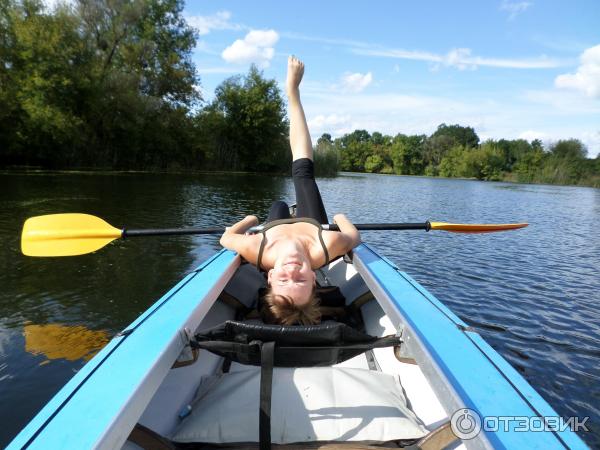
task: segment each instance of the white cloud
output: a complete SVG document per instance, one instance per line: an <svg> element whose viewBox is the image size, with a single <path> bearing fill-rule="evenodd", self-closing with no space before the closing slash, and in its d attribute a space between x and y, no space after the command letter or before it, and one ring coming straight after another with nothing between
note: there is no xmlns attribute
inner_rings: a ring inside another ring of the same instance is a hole
<svg viewBox="0 0 600 450"><path fill-rule="evenodd" d="M471 50L467 48L458 48L456 49L452 49L446 56L444 63L449 66L453 66L461 70L469 69L473 70L477 67L471 60Z"/></svg>
<svg viewBox="0 0 600 450"><path fill-rule="evenodd" d="M46 11L54 11L58 6L62 6L62 5L66 6L71 7L75 5L75 1L73 0L42 0L42 4L43 4Z"/></svg>
<svg viewBox="0 0 600 450"><path fill-rule="evenodd" d="M573 65L573 61L569 59L562 59L550 58L543 55L538 57L520 58L506 58L484 57L473 55L470 48L453 48L445 54L441 54L418 50L412 50L387 48L365 42L343 39L335 39L311 36L295 33L283 32L281 36L289 39L318 42L325 44L346 47L354 54L369 56L374 56L421 61L433 63L432 69L436 70L443 66L457 67L462 70L467 69L473 69L480 66L500 68L527 69L549 69ZM519 8L522 12L534 3L531 2L521 2L513 3L507 2L508 7Z"/></svg>
<svg viewBox="0 0 600 450"><path fill-rule="evenodd" d="M443 62L443 58L442 56L427 52L401 49L390 49L358 47L351 50L356 54L368 56L378 56L395 58L433 62Z"/></svg>
<svg viewBox="0 0 600 450"><path fill-rule="evenodd" d="M575 74L570 73L559 75L555 80L555 86L559 88L572 89L583 92L587 96L593 98L600 98L600 44L596 46L586 49L581 56L581 63Z"/></svg>
<svg viewBox="0 0 600 450"><path fill-rule="evenodd" d="M348 73L342 76L341 82L341 86L342 90L347 92L356 93L363 91L373 80L372 74L373 73L369 72L365 74L357 73Z"/></svg>
<svg viewBox="0 0 600 450"><path fill-rule="evenodd" d="M585 132L580 135L580 138L586 146L588 150L588 157L593 158L600 155L600 130L593 132Z"/></svg>
<svg viewBox="0 0 600 450"><path fill-rule="evenodd" d="M339 115L334 113L327 115L318 115L308 120L308 125L312 135L318 137L326 132L331 134L334 136L338 136L352 131L352 124L350 115Z"/></svg>
<svg viewBox="0 0 600 450"><path fill-rule="evenodd" d="M328 84L312 83L302 87L303 101L309 122L309 129L314 142L325 132L337 137L357 129L365 129L371 132L377 131L392 135L399 133L414 134L432 134L440 123L457 123L474 127L481 138L508 139L522 138L530 140L539 138L544 142L561 139L576 138L582 140L589 150L589 157L593 157L600 152L600 132L596 121L591 118L600 114L600 104L592 99L576 102L576 94L566 92L557 94L555 90L527 94L520 97L509 97L496 100L484 97L454 98L450 96L429 96L394 92L374 93L364 92L352 95L341 95Z"/></svg>
<svg viewBox="0 0 600 450"><path fill-rule="evenodd" d="M433 132L439 123L455 120L459 117L469 116L469 120L463 123L473 123L475 120L463 103L448 99L411 95L403 95L391 92L383 94L372 94L360 93L353 95L341 95L329 86L323 86L319 88L303 89L303 100L309 121L309 128L313 138L317 138L326 131L336 137L357 129L364 129L393 134L400 132L412 133Z"/></svg>
<svg viewBox="0 0 600 450"><path fill-rule="evenodd" d="M254 46L261 47L270 47L274 46L279 39L278 33L273 30L251 30L246 36L244 40L247 44Z"/></svg>
<svg viewBox="0 0 600 450"><path fill-rule="evenodd" d="M553 130L546 132L528 130L519 134L518 137L530 141L537 139L541 140L545 147L553 142L565 139L578 139L585 145L588 150L587 158L595 158L600 152L600 131L592 131L564 130Z"/></svg>
<svg viewBox="0 0 600 450"><path fill-rule="evenodd" d="M555 89L550 89L546 90L530 90L524 91L522 98L531 104L535 104L543 106L548 114L589 115L587 116L600 114L600 104L596 99L583 97L576 92L570 91L558 91Z"/></svg>
<svg viewBox="0 0 600 450"><path fill-rule="evenodd" d="M218 52L213 45L209 45L206 41L202 40L198 40L194 49L195 54L196 53L201 53L215 56L219 56L221 52L220 48Z"/></svg>
<svg viewBox="0 0 600 450"><path fill-rule="evenodd" d="M543 69L554 68L566 65L568 62L545 57L529 58L522 59L514 58L494 58L474 56L470 48L458 48L452 49L445 55L421 51L417 51L401 49L389 49L358 47L352 49L353 53L368 56L376 56L403 59L423 61L434 63L434 71L441 65L455 67L461 70L468 69L473 69L479 66L502 68L527 69Z"/></svg>
<svg viewBox="0 0 600 450"><path fill-rule="evenodd" d="M213 30L238 30L243 27L238 24L230 23L231 13L228 11L220 11L212 15L206 16L187 16L186 19L189 25L196 29L200 36L208 34Z"/></svg>
<svg viewBox="0 0 600 450"><path fill-rule="evenodd" d="M509 13L509 19L512 20L518 15L526 11L529 7L533 5L533 2L525 1L516 2L512 2L507 0L503 0L500 6L500 10L505 11Z"/></svg>
<svg viewBox="0 0 600 450"><path fill-rule="evenodd" d="M268 67L270 62L274 55L274 46L279 38L278 33L273 30L252 30L247 34L243 40L238 39L231 45L222 51L222 57L226 62L239 64L256 63L259 67L264 68Z"/></svg>
<svg viewBox="0 0 600 450"><path fill-rule="evenodd" d="M193 87L194 91L199 94L202 98L206 98L207 94L208 94L206 90L199 84L194 84Z"/></svg>
<svg viewBox="0 0 600 450"><path fill-rule="evenodd" d="M347 124L350 120L350 115L343 115L331 114L326 116L324 115L318 115L307 122L309 126L323 127L324 126L338 126L343 124Z"/></svg>
<svg viewBox="0 0 600 450"><path fill-rule="evenodd" d="M544 140L548 138L548 134L540 131L531 130L527 130L522 132L518 135L519 140L520 139L524 139L531 142L532 141L538 139L543 141Z"/></svg>

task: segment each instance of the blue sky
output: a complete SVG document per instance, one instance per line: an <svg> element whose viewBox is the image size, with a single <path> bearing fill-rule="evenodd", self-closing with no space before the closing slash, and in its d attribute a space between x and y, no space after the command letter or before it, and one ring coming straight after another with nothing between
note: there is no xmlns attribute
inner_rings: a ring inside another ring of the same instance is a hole
<svg viewBox="0 0 600 450"><path fill-rule="evenodd" d="M227 77L247 71L251 63L257 64L268 78L275 78L283 87L287 56L294 53L304 60L306 67L301 93L313 140L325 132L338 136L358 128L387 133L432 133L441 122L473 126L481 138L541 138L544 142L571 137L581 139L588 147L590 157L600 153L600 1L441 1L437 2L395 1L308 1L300 2L268 1L189 1L184 11L187 21L200 32L193 58L201 78L201 89L206 100L212 100L215 87Z"/></svg>

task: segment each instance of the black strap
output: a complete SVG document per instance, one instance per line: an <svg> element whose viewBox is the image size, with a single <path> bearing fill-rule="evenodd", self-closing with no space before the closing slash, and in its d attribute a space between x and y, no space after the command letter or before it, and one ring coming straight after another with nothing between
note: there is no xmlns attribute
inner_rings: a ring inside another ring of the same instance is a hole
<svg viewBox="0 0 600 450"><path fill-rule="evenodd" d="M376 348L382 348L399 345L403 342L401 337L393 335L389 335L379 338L373 342L365 343L337 344L312 346L296 345L284 345L277 347L281 350L290 351L317 351L330 349L333 350L357 350L361 353ZM198 341L194 340L190 342L190 346L195 349L203 349L222 356L229 356L229 353L236 353L240 355L246 356L246 358L236 358L234 360L243 364L253 364L244 359L250 359L256 352L256 341L248 344L217 340L209 341ZM299 362L298 365L281 365L281 367L311 367L314 365L301 365ZM341 361L335 361L330 364L335 364Z"/></svg>
<svg viewBox="0 0 600 450"><path fill-rule="evenodd" d="M277 349L281 350L274 358L274 366L281 367L305 367L328 366L339 363L372 349L401 345L402 339L398 336L386 336L370 342L363 342L340 344L330 344L310 346L306 345L294 345L278 344ZM249 365L261 365L262 361L260 348L257 344L261 340L256 340L247 344L235 342L218 340L210 341L200 341L194 340L189 342L191 347L207 350L213 353L239 363Z"/></svg>
<svg viewBox="0 0 600 450"><path fill-rule="evenodd" d="M271 408L272 380L274 360L275 346L275 342L269 342L261 344L261 368L260 391L259 431L259 446L260 450L271 450Z"/></svg>
<svg viewBox="0 0 600 450"><path fill-rule="evenodd" d="M302 222L309 223L316 226L318 229L318 237L323 249L325 258L325 264L322 266L329 264L329 254L322 236L322 225L315 219L308 217L303 217L299 218L291 218L274 220L264 225L260 232L263 236L259 249L256 263L256 267L261 271L262 259L263 253L267 243L266 231L276 226L284 224L293 224Z"/></svg>
<svg viewBox="0 0 600 450"><path fill-rule="evenodd" d="M262 270L262 256L267 242L267 238L265 232L263 231L261 232L262 236L262 239L259 248L258 256L257 257L256 266L259 271Z"/></svg>
<svg viewBox="0 0 600 450"><path fill-rule="evenodd" d="M327 266L330 262L330 257L328 251L328 250L325 244L322 236L322 232L323 230L321 226L319 226L318 231L318 237L322 247L324 254L325 258L325 262L322 267Z"/></svg>

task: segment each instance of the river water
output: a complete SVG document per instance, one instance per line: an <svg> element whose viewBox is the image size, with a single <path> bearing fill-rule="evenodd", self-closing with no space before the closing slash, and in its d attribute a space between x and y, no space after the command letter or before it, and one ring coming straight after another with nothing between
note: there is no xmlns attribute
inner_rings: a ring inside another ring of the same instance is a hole
<svg viewBox="0 0 600 450"><path fill-rule="evenodd" d="M421 222L425 220L483 223L530 222L529 228L505 233L462 235L440 232L362 232L363 238L427 288L488 341L540 392L562 416L590 417L581 436L591 446L600 448L600 189L377 175L345 174L337 178L318 180L329 215L344 211L353 222ZM32 216L61 212L83 212L100 216L116 227L151 228L227 225L252 212L264 220L272 199L294 200L293 187L290 178L247 174L202 174L198 175L7 173L0 175L0 403L0 448L5 445L110 337L127 326L185 273L220 248L216 236L145 238L118 241L93 254L67 258L28 258L19 253L19 235L23 220Z"/></svg>

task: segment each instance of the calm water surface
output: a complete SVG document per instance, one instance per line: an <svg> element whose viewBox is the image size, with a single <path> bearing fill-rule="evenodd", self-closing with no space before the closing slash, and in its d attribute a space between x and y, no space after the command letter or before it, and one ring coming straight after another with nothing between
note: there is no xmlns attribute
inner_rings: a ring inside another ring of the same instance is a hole
<svg viewBox="0 0 600 450"><path fill-rule="evenodd" d="M528 221L531 227L514 232L480 235L459 235L441 232L363 232L363 238L413 276L468 323L478 330L563 416L591 416L587 424L591 431L581 435L592 447L600 447L600 190L596 189L373 175L347 175L318 181L329 213L345 212L353 222L420 222L427 219L452 222L499 222ZM94 254L68 258L26 258L19 253L19 234L23 221L30 216L61 212L83 212L98 215L117 227L144 228L227 225L252 212L264 220L272 199L293 200L293 186L288 178L251 175L214 174L189 176L138 174L0 174L0 372L0 448L6 444L112 335L123 329L181 277L219 248L217 236L134 239L115 243Z"/></svg>

